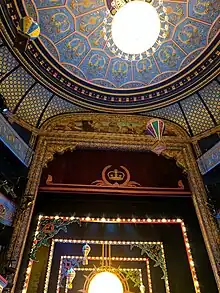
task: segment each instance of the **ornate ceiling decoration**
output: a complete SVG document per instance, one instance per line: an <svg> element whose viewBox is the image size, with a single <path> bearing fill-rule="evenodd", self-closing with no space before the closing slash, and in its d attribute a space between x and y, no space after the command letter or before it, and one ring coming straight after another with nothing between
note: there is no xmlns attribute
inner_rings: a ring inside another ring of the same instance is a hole
<svg viewBox="0 0 220 293"><path fill-rule="evenodd" d="M12 113L19 119L21 119L31 126L39 128L50 118L65 113L86 113L91 112L86 109L72 103L56 95L41 84L34 78L20 65L18 61L11 53L0 38L0 60L1 64L0 81L0 92L6 100L7 105ZM215 79L207 85L192 95L171 105L150 111L140 112L141 115L158 117L172 121L181 126L191 136L199 134L220 124L219 108L220 100L220 93L219 80Z"/></svg>
<svg viewBox="0 0 220 293"><path fill-rule="evenodd" d="M150 110L170 104L185 97L203 86L216 75L218 63L217 36L219 25L218 11L219 5L217 0L190 0L164 1L164 6L169 17L169 29L167 39L153 55L140 60L129 61L120 58L109 50L103 32L103 21L106 17L109 4L107 0L100 0L96 1L90 0L48 0L44 1L36 0L17 0L16 3L9 1L7 7L2 8L3 21L8 40L13 41L15 35L16 27L21 16L30 15L40 24L41 32L39 39L30 43L27 51L23 56L19 56L26 68L57 95L75 103L79 106L83 106L98 110L113 112L129 113ZM47 96L45 96L44 104L46 104ZM110 13L107 17L113 17Z"/></svg>

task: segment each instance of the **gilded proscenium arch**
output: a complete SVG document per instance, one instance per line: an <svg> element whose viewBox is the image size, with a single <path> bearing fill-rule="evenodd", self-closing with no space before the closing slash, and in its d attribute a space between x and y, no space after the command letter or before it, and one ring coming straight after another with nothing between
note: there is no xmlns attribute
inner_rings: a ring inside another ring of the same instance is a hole
<svg viewBox="0 0 220 293"><path fill-rule="evenodd" d="M83 114L69 114L57 116L48 120L41 128L38 134L38 140L35 152L30 169L28 179L25 195L32 199L32 204L27 207L17 218L9 252L9 257L16 260L16 272L14 278L14 286L10 292L15 292L15 286L21 263L27 237L33 213L42 171L49 161L53 160L54 154L76 149L76 147L95 148L134 150L151 150L156 140L150 136L141 134L131 134L99 132L72 131L70 130L55 130L57 125L82 120L92 120L98 122L103 121L120 122L135 122L144 126L152 117L131 116L96 114ZM162 153L165 157L174 158L179 166L180 165L188 175L193 201L204 239L218 288L220 289L220 281L217 264L220 258L219 239L217 228L214 222L207 205L207 195L203 183L191 146L190 139L184 130L177 125L168 121L165 121L166 128L173 131L176 136L164 136L162 141L166 146L166 150Z"/></svg>

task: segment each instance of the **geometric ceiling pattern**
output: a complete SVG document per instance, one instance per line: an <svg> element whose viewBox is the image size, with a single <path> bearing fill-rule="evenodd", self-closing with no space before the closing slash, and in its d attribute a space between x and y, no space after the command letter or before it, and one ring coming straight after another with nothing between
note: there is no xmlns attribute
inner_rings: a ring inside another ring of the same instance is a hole
<svg viewBox="0 0 220 293"><path fill-rule="evenodd" d="M32 75L29 81L31 84L31 78L45 86L53 94L52 98L46 95L40 104L32 107L38 107L39 112L45 107L51 114L55 113L51 104L55 105L60 97L70 102L69 106L60 105L65 109L73 105L91 110L113 113L137 113L153 111L168 107L178 101L181 113L192 116L198 112L190 110L190 106L184 102L180 105L183 100L192 94L198 103L198 107L202 107L204 102L197 92L217 76L219 55L218 46L218 33L220 25L219 8L219 0L164 0L163 4L169 17L168 23L169 27L165 41L152 56L146 56L141 60L126 60L110 52L103 32L104 20L110 0L45 0L18 0L14 1L6 0L0 8L1 26L4 37L13 52L17 55L24 68ZM25 15L30 15L39 23L41 30L39 38L30 42L25 53L20 54L13 47L19 19ZM44 113L37 116L37 123L47 119L47 115ZM21 105L18 110L23 116L22 107L26 108L26 102L20 101ZM210 100L205 98L207 104L215 112L215 108ZM208 128L214 123L212 119L204 121ZM205 105L201 110L205 114L209 113ZM190 117L186 127L194 123ZM36 123L27 115L26 119L32 123ZM20 68L18 72L22 80L23 73ZM8 70L17 65L15 60L14 62ZM198 122L198 129L193 132L196 133L201 130ZM218 119L217 113L213 113L214 119ZM153 0L154 7L159 0ZM4 63L11 57L5 57ZM147 28L143 28L143 35L147 29ZM179 117L179 109L175 117ZM34 89L35 93L41 89ZM28 86L26 81L24 87ZM20 90L19 94L24 95ZM110 13L109 18L113 17Z"/></svg>
<svg viewBox="0 0 220 293"><path fill-rule="evenodd" d="M92 0L70 0L66 1L62 0L51 1L33 0L24 0L23 4L27 14L31 15L39 24L41 29L40 40L49 54L54 58L56 62L78 78L105 88L128 89L140 88L148 86L170 78L184 68L196 58L209 44L215 35L213 32L213 26L219 14L219 8L218 1L214 1L209 5L210 1L206 0L180 0L176 1L168 0L164 1L164 6L167 10L169 18L169 29L166 40L154 55L140 60L129 61L119 58L117 54L111 53L104 38L103 27L103 21L108 11L107 1L103 0L94 1ZM144 35L144 30L149 28L142 28ZM111 14L107 17L113 18Z"/></svg>
<svg viewBox="0 0 220 293"><path fill-rule="evenodd" d="M22 66L11 53L0 37L0 64L3 64L0 71L0 92L5 98L7 105L12 113L29 124L35 127L39 127L48 119L57 115L65 113L82 113L91 112L91 110L81 107L58 96L34 79ZM182 100L165 107L151 111L142 112L139 114L143 115L163 118L171 121L179 125L188 132L191 136L196 135L210 129L220 123L220 88L218 79L216 79L192 95Z"/></svg>

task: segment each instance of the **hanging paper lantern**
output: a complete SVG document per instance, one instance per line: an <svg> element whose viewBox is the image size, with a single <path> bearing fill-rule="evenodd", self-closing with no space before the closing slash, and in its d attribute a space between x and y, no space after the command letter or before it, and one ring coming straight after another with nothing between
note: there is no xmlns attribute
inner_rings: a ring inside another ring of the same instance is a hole
<svg viewBox="0 0 220 293"><path fill-rule="evenodd" d="M84 259L83 257L83 265L88 265L88 256L91 250L91 248L87 243L83 246L82 250Z"/></svg>
<svg viewBox="0 0 220 293"><path fill-rule="evenodd" d="M39 36L40 32L40 28L38 23L33 20L34 19L29 16L24 16L24 17L20 19L19 24L19 29L22 33L26 35L32 40L36 39Z"/></svg>
<svg viewBox="0 0 220 293"><path fill-rule="evenodd" d="M67 272L66 279L67 277L67 287L68 289L72 289L72 283L76 275L76 274L75 270L71 267Z"/></svg>
<svg viewBox="0 0 220 293"><path fill-rule="evenodd" d="M149 134L155 138L159 140L161 139L163 134L164 128L164 122L162 120L158 119L151 119L147 124L146 129Z"/></svg>

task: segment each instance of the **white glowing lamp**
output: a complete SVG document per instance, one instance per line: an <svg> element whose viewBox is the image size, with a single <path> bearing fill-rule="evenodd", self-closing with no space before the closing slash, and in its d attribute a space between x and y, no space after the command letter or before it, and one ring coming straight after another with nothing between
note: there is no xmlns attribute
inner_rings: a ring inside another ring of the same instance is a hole
<svg viewBox="0 0 220 293"><path fill-rule="evenodd" d="M121 282L119 278L115 274L105 271L107 272L101 272L96 274L92 279L89 285L88 293L101 293L105 292L106 293L122 293L124 292L122 283Z"/></svg>
<svg viewBox="0 0 220 293"><path fill-rule="evenodd" d="M161 27L160 22L160 17L158 14L156 9L150 4L146 2L142 1L132 1L127 3L119 9L113 19L112 24L112 37L115 44L120 50L127 54L140 54L146 51L152 47L155 43L159 36Z"/></svg>

